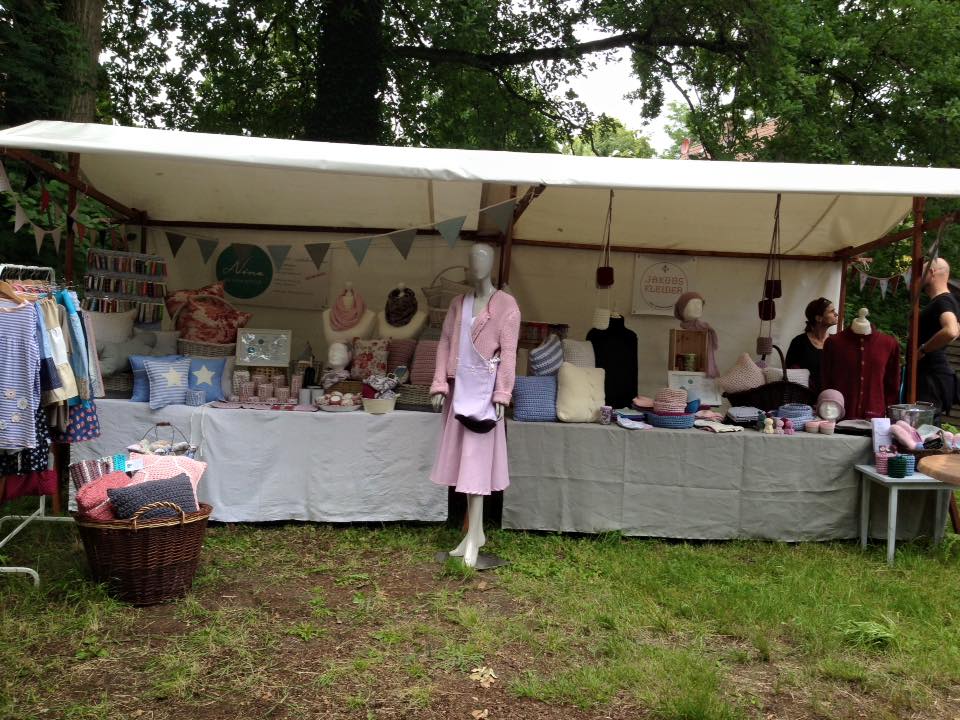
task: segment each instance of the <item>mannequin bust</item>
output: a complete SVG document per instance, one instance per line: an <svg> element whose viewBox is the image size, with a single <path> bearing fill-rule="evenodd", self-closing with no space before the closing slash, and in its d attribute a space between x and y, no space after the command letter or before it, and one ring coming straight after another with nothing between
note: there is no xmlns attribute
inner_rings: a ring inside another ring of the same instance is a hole
<svg viewBox="0 0 960 720"><path fill-rule="evenodd" d="M867 335L871 334L871 326L867 318L869 312L867 308L860 308L858 311L857 316L851 323L851 331L860 335Z"/></svg>
<svg viewBox="0 0 960 720"><path fill-rule="evenodd" d="M481 243L475 243L471 248L469 257L468 268L469 281L473 287L474 298L472 310L474 318L484 311L496 290L491 280L491 276L494 260L494 251L491 246ZM475 567L480 548L486 544L486 538L483 529L483 506L484 494L467 494L467 532L461 542L448 554L453 557L462 557L465 565ZM446 399L441 393L436 393L430 397L435 411L441 411L446 400L453 403L453 398ZM502 422L505 409L503 403L494 403L498 423Z"/></svg>
<svg viewBox="0 0 960 720"><path fill-rule="evenodd" d="M395 290L390 293L388 297L385 310L377 313L377 327L376 336L380 338L395 339L411 339L418 336L426 323L427 314L417 309L416 298L412 291L408 291L403 282L397 284ZM388 312L395 315L399 312L399 318L410 314L408 303L406 311L398 310L396 306L400 299L412 296L412 314L403 324L395 325L388 321Z"/></svg>
<svg viewBox="0 0 960 720"><path fill-rule="evenodd" d="M693 322L698 320L702 317L703 311L703 299L695 296L688 301L681 312L683 322Z"/></svg>
<svg viewBox="0 0 960 720"><path fill-rule="evenodd" d="M361 295L353 289L352 282L345 282L344 291L339 295L332 308L322 311L322 328L324 337L328 345L334 343L350 343L355 336L366 340L371 337L375 328L376 316L374 312L367 309Z"/></svg>
<svg viewBox="0 0 960 720"><path fill-rule="evenodd" d="M349 346L343 343L337 342L331 344L328 349L327 367L331 370L341 371L346 369L349 364L351 356L351 352Z"/></svg>
<svg viewBox="0 0 960 720"><path fill-rule="evenodd" d="M701 319L705 303L704 299L699 293L691 291L681 295L675 303L674 316L681 321L680 327L685 330L693 330L706 332L707 336L706 365L705 369L707 377L715 377L719 376L716 360L716 355L719 343L716 331L707 323Z"/></svg>

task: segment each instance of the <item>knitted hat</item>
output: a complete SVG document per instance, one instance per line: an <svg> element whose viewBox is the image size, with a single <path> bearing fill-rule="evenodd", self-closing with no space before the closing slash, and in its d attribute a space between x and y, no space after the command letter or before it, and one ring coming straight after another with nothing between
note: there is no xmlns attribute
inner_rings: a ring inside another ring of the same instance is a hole
<svg viewBox="0 0 960 720"><path fill-rule="evenodd" d="M656 393L653 404L653 411L658 414L669 413L684 413L688 400L686 389L664 388Z"/></svg>
<svg viewBox="0 0 960 720"><path fill-rule="evenodd" d="M698 299L705 304L704 298L698 293L694 291L689 291L682 294L677 300L674 307L674 317L679 320L684 320L683 315L683 311L690 300Z"/></svg>
<svg viewBox="0 0 960 720"><path fill-rule="evenodd" d="M817 414L823 417L821 410L822 403L831 402L835 403L839 406L840 412L839 417L830 419L838 420L842 419L845 413L845 401L843 395L839 391L832 389L826 389L821 392L818 397L816 403L816 408Z"/></svg>

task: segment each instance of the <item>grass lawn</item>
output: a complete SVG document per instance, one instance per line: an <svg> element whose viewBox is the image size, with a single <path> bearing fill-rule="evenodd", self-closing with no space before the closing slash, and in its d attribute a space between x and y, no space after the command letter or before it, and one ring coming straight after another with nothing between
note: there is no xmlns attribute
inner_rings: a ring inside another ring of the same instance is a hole
<svg viewBox="0 0 960 720"><path fill-rule="evenodd" d="M734 720L740 718L958 718L960 709L960 538L950 533L940 549L903 545L894 568L886 568L882 546L863 554L854 543L788 545L758 542L690 544L602 537L576 537L491 531L488 547L511 563L487 574L432 562L435 551L455 546L460 533L442 526L365 528L294 524L211 527L193 593L178 603L143 609L121 606L85 579L85 558L71 525L35 527L13 542L5 559L39 566L44 584L35 592L25 576L0 576L0 717L73 719L344 718L654 718L660 720Z"/></svg>

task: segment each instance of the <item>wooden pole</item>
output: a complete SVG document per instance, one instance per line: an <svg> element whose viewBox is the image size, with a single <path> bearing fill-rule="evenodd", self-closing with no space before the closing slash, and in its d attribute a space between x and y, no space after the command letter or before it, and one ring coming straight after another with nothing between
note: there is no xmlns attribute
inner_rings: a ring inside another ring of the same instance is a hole
<svg viewBox="0 0 960 720"><path fill-rule="evenodd" d="M515 206L514 213L510 218L500 246L500 251L498 281L498 287L503 288L509 281L510 269L512 254L513 235L518 206ZM513 185L510 189L510 198L516 198L517 194L517 186Z"/></svg>
<svg viewBox="0 0 960 720"><path fill-rule="evenodd" d="M837 332L843 331L845 323L845 311L847 288L847 282L850 260L845 258L842 262L841 279L838 303L838 323Z"/></svg>
<svg viewBox="0 0 960 720"><path fill-rule="evenodd" d="M65 257L65 270L64 277L67 282L72 282L74 278L74 240L76 232L76 222L67 222L69 229L66 236ZM74 215L77 205L77 196L78 188L75 183L69 183L67 211L69 217ZM78 153L69 153L69 161L70 177L77 181L79 177L80 158Z"/></svg>
<svg viewBox="0 0 960 720"><path fill-rule="evenodd" d="M836 258L853 257L886 246L898 241L913 237L914 227L900 232L888 235L873 241L854 247L850 247L839 250L835 254ZM931 220L926 220L922 225L923 231L930 231L937 230L943 223L960 221L960 212L953 212Z"/></svg>
<svg viewBox="0 0 960 720"><path fill-rule="evenodd" d="M909 337L907 345L907 362L908 366L907 381L907 393L906 400L911 403L916 401L917 381L919 318L919 304L923 263L923 244L925 197L915 197L913 201L913 216L914 222L912 236L913 240L912 253L912 272L910 288L910 297L911 305L909 323Z"/></svg>

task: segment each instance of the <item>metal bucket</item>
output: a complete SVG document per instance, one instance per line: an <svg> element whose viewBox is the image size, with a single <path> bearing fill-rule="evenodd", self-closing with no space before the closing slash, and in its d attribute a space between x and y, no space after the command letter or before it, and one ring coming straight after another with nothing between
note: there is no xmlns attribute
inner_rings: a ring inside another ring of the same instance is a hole
<svg viewBox="0 0 960 720"><path fill-rule="evenodd" d="M932 403L924 402L917 402L915 403L895 404L887 407L888 415L892 423L903 420L915 428L925 424L933 424L936 412L936 408Z"/></svg>

